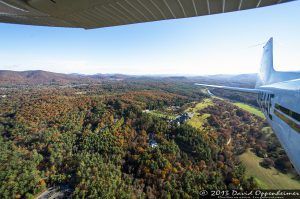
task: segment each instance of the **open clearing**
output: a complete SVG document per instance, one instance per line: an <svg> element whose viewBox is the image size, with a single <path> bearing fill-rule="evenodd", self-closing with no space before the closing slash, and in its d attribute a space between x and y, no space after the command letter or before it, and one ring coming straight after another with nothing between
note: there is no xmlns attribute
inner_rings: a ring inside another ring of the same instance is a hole
<svg viewBox="0 0 300 199"><path fill-rule="evenodd" d="M175 116L170 114L158 111L149 111L148 113L155 116L162 118L165 118L171 120L175 119Z"/></svg>
<svg viewBox="0 0 300 199"><path fill-rule="evenodd" d="M265 119L265 117L263 113L258 109L252 106L242 103L238 103L240 102L236 103L232 103L242 109L247 111L264 119Z"/></svg>
<svg viewBox="0 0 300 199"><path fill-rule="evenodd" d="M187 125L188 124L198 129L202 129L203 128L202 126L206 120L210 115L211 114L200 114L199 111L209 106L213 105L213 103L211 99L204 99L203 101L195 105L195 107L191 107L185 110L187 111L184 112L192 112L194 114L192 118L187 121Z"/></svg>
<svg viewBox="0 0 300 199"><path fill-rule="evenodd" d="M262 189L282 189L280 190L287 189L300 189L300 182L293 179L288 175L280 172L276 169L275 168L267 169L263 167L262 168L259 164L262 160L262 158L258 157L252 152L248 149L248 151L239 156L239 157L242 162L246 167L246 173L247 177L253 176Z"/></svg>

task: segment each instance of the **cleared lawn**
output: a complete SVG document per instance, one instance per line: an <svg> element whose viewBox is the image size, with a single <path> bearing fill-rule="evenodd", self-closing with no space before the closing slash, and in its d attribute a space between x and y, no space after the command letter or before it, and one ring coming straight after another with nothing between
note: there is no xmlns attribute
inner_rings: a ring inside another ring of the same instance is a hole
<svg viewBox="0 0 300 199"><path fill-rule="evenodd" d="M209 106L213 105L213 103L211 99L207 98L208 99L205 99L199 103L197 103L195 107L191 107L187 109L186 108L186 112L191 112L196 113L196 112L201 110Z"/></svg>
<svg viewBox="0 0 300 199"><path fill-rule="evenodd" d="M194 113L193 117L189 120L187 121L187 125L188 124L196 128L201 129L203 124L210 115L211 114L200 114L199 111L209 106L213 105L213 103L211 99L204 99L203 101L197 104L196 105L193 109L191 106L190 108L186 109L186 112L190 112Z"/></svg>
<svg viewBox="0 0 300 199"><path fill-rule="evenodd" d="M174 117L176 116L165 113L157 111L151 111L147 113L150 113L148 114L154 115L158 117L165 118L172 120L176 118Z"/></svg>
<svg viewBox="0 0 300 199"><path fill-rule="evenodd" d="M262 158L258 157L252 152L249 149L248 151L239 156L239 157L242 162L246 167L246 173L247 177L253 176L262 189L300 189L300 182L293 179L288 175L280 172L276 169L275 168L267 169L260 166L259 164L262 160Z"/></svg>
<svg viewBox="0 0 300 199"><path fill-rule="evenodd" d="M203 115L196 113L195 114L191 119L187 121L187 125L188 124L194 127L195 128L201 129L203 128L202 126L208 117L210 117L210 114L201 114Z"/></svg>
<svg viewBox="0 0 300 199"><path fill-rule="evenodd" d="M238 107L247 111L260 117L264 119L265 119L265 117L263 113L258 109L252 106L242 103L234 103L234 105L238 106Z"/></svg>

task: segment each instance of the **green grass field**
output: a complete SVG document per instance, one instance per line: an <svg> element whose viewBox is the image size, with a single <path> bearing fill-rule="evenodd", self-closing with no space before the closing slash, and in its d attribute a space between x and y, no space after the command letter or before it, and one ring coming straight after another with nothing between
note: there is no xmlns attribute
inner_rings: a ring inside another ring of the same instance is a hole
<svg viewBox="0 0 300 199"><path fill-rule="evenodd" d="M211 99L206 99L201 102L197 104L196 105L194 108L190 107L191 108L186 109L186 112L190 112L194 113L193 117L189 120L187 121L187 125L188 124L196 128L201 129L203 124L210 115L211 114L199 114L198 112L203 109L209 106L213 105L213 103Z"/></svg>
<svg viewBox="0 0 300 199"><path fill-rule="evenodd" d="M265 119L265 117L263 113L258 109L252 106L242 103L232 103L242 109L247 111L264 119Z"/></svg>
<svg viewBox="0 0 300 199"><path fill-rule="evenodd" d="M267 169L263 167L262 168L259 164L262 160L262 158L258 157L252 152L249 149L248 151L239 156L239 157L242 162L246 167L246 176L248 177L253 176L259 185L261 189L300 189L300 182L293 179L288 174L284 174L280 172L276 169L275 168Z"/></svg>
<svg viewBox="0 0 300 199"><path fill-rule="evenodd" d="M175 116L170 114L165 113L157 111L151 111L147 113L149 113L149 114L162 118L166 118L171 120L175 119Z"/></svg>

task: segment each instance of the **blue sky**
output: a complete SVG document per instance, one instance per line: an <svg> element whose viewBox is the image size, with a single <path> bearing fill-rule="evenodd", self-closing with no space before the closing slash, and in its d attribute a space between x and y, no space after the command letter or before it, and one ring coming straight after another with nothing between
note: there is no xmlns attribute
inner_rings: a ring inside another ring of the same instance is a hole
<svg viewBox="0 0 300 199"><path fill-rule="evenodd" d="M279 70L300 70L300 0L291 3L251 10L184 19L162 21L107 28L89 30L66 28L55 28L5 24L0 24L0 70L43 70L66 73L82 73L86 74L103 73L148 74L165 74L188 75L223 74L254 73L258 71L263 46L259 44L267 41L270 37L274 37L274 60L275 68Z"/></svg>

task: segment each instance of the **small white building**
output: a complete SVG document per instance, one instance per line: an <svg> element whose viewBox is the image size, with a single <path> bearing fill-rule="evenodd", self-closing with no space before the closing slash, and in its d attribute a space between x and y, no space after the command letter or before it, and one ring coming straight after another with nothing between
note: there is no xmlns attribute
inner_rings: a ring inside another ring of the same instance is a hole
<svg viewBox="0 0 300 199"><path fill-rule="evenodd" d="M149 144L151 148L155 148L159 145L158 144L153 138L152 140L150 140Z"/></svg>

